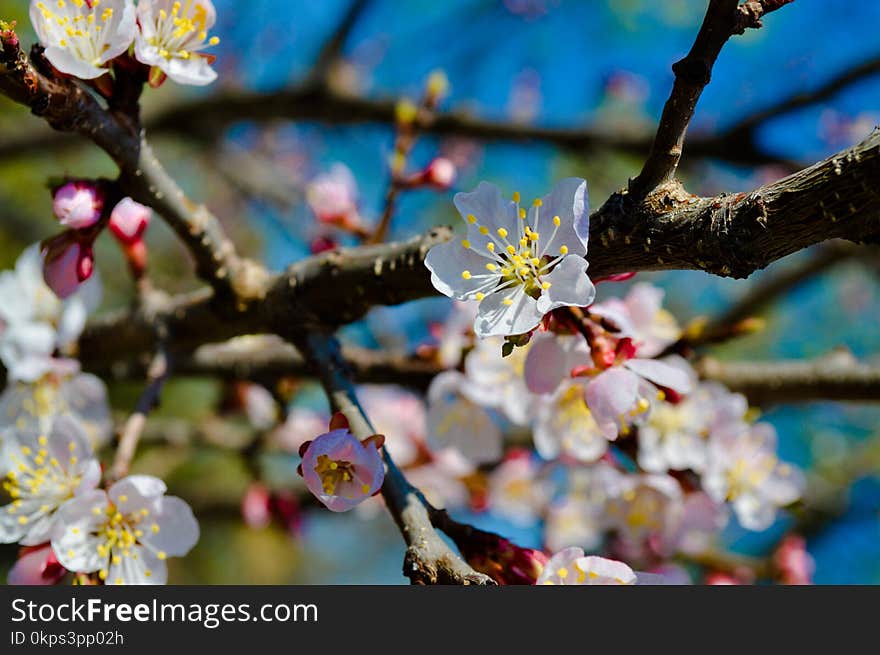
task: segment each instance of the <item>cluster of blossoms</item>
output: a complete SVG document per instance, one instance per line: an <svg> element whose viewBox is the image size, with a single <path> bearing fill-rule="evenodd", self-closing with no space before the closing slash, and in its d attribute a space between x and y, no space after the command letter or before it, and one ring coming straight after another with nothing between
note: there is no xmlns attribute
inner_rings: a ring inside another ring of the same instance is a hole
<svg viewBox="0 0 880 655"><path fill-rule="evenodd" d="M798 500L803 486L802 473L776 456L776 433L769 423L753 423L745 398L716 383L701 381L685 359L672 353L683 332L662 305L663 291L644 283L634 284L625 298L610 298L594 304L595 288L585 271L589 222L585 181L574 179L563 181L525 212L517 194L507 202L496 187L482 182L475 192L456 195L455 203L467 225L465 237L433 248L425 259L437 291L464 302L457 306L436 350L438 360L451 368L436 377L428 392L428 445L454 449L477 464L497 464L488 477L486 506L512 522L525 525L543 521L546 547L553 552L574 545L657 567L677 553L697 555L711 547L733 512L742 527L762 531L773 523L778 509ZM520 452L503 458L505 429L515 435L529 429L540 460ZM581 562L577 568L555 566L583 578L592 564ZM471 322L475 343L464 326ZM567 578L557 573L552 583Z"/></svg>
<svg viewBox="0 0 880 655"><path fill-rule="evenodd" d="M216 22L216 12L211 0L139 0L136 7L132 0L31 0L30 17L47 58L59 72L85 80L100 78L109 72L113 61L130 53L135 61L149 68L149 79L155 86L167 77L180 84L206 85L216 80L217 74L211 67L214 57L204 52L207 48L219 44L219 38L207 35Z"/></svg>
<svg viewBox="0 0 880 655"><path fill-rule="evenodd" d="M77 412L76 401L65 413L63 400L54 406L44 390L22 401L22 389L10 389L4 394L17 393L23 412L3 428L0 438L0 473L3 477L3 494L9 501L0 508L0 543L19 543L25 548L9 575L10 584L56 584L71 571L80 583L135 584L164 584L167 578L166 557L186 555L198 539L198 526L188 506L178 498L165 496L165 485L152 476L133 475L116 482L106 491L100 489L102 470L94 451L95 438L87 432L87 427L95 428ZM73 399L81 397L74 391Z"/></svg>
<svg viewBox="0 0 880 655"><path fill-rule="evenodd" d="M80 372L78 362L64 357L65 351L80 335L89 312L99 304L101 290L98 278L94 276L62 300L45 282L39 245L27 248L12 271L0 272L0 357L7 372L8 385L0 396L0 474L4 506L0 506L0 543L20 543L23 547L22 555L8 576L11 584L54 584L73 572L79 581L126 583L164 583L167 576L165 557L185 554L195 542L199 530L189 509L181 500L164 496L164 486L158 479L133 475L114 484L106 492L98 488L103 474L95 452L109 441L113 430L106 388L97 377ZM68 220L76 222L75 200Z"/></svg>

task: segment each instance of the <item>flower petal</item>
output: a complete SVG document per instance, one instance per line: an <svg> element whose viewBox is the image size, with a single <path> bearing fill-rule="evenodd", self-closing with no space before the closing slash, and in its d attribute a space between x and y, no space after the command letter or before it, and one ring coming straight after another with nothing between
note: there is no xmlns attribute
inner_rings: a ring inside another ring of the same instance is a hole
<svg viewBox="0 0 880 655"><path fill-rule="evenodd" d="M539 235L539 252L555 257L560 253L561 246L566 246L569 253L582 256L586 254L589 234L589 206L586 180L579 178L567 178L558 182L548 195L544 196L540 207L531 207L529 223ZM561 219L558 228L554 225L554 219L557 215Z"/></svg>
<svg viewBox="0 0 880 655"><path fill-rule="evenodd" d="M480 303L478 314L474 326L475 334L482 339L491 336L501 336L523 334L537 327L543 317L543 313L537 309L538 302L526 294L520 285L512 291L508 289L490 294Z"/></svg>
<svg viewBox="0 0 880 655"><path fill-rule="evenodd" d="M563 306L585 307L591 304L595 298L596 292L594 285L586 273L588 262L582 257L575 255L568 255L547 275L542 277L542 281L551 285L548 289L543 291L538 301L538 309L543 315L556 308Z"/></svg>
<svg viewBox="0 0 880 655"><path fill-rule="evenodd" d="M690 377L687 372L676 366L661 361L635 358L627 361L624 365L631 371L659 386L671 389L682 394L690 393L693 387Z"/></svg>

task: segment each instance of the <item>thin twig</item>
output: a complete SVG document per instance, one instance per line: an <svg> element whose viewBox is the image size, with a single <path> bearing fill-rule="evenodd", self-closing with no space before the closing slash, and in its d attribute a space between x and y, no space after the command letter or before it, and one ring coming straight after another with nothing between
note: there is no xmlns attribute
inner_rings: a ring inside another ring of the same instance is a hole
<svg viewBox="0 0 880 655"><path fill-rule="evenodd" d="M134 411L127 420L122 430L119 442L113 463L107 475L108 479L114 481L125 477L128 473L147 420L148 414L158 405L161 391L171 372L171 365L168 354L164 349L160 349L156 354L149 368L147 384L137 403Z"/></svg>

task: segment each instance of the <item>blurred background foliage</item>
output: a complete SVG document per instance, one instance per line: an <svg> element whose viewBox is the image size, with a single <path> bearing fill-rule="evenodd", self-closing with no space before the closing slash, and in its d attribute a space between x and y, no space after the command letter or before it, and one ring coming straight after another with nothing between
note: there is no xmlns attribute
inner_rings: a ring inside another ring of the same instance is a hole
<svg viewBox="0 0 880 655"><path fill-rule="evenodd" d="M551 126L589 126L615 136L650 134L672 84L670 64L688 51L705 10L704 0L461 0L439 3L422 0L373 0L359 18L344 48L338 83L368 97L418 96L429 72L441 68L451 80L451 94L442 107L489 118ZM209 380L181 380L166 387L161 408L151 419L153 433L135 462L135 470L163 476L173 492L191 501L202 526L202 540L186 559L172 562L171 581L184 583L401 583L402 542L385 513L369 517L307 510L296 539L281 527L249 528L241 520L238 506L257 470L277 471L281 486L290 484L291 457L274 452L246 458L240 452L250 438L244 419L213 431L221 385ZM243 250L278 269L306 254L319 229L300 196L304 182L337 161L345 163L357 178L362 214L372 218L381 214L394 135L389 125L333 125L281 122L233 125L210 139L158 136L154 144L160 158L191 196L204 201L220 216ZM767 18L765 27L734 38L725 47L699 105L689 136L716 134L746 114L817 85L879 53L880 2L847 2L845 12L822 0L799 0ZM218 0L218 83L199 91L169 84L145 94L146 116L191 96L247 89L270 91L301 82L349 1ZM852 259L802 283L764 312L766 330L711 350L720 359L810 358L844 346L865 362L880 354L880 283L876 268ZM529 197L540 195L555 179L572 174L587 178L594 206L640 170L641 158L607 149L582 157L541 144L484 143L423 137L412 155L413 166L425 165L437 151L453 155L462 162L455 187L448 192L420 191L404 194L392 228L395 236L408 236L435 224L456 222L451 196L485 179ZM51 175L114 176L113 163L93 146L9 157L0 162L0 266L9 269L24 246L57 232L45 183ZM849 86L827 101L772 119L757 132L759 147L780 158L808 164L861 139L880 121L880 74ZM815 403L767 408L765 417L780 430L781 457L833 477L835 466L854 446L880 438L880 409L870 405ZM809 549L817 559L817 583L880 583L880 480L875 471L853 487L843 513L810 536ZM682 323L695 316L719 314L767 273L737 282L692 271L641 275L667 289L666 304ZM414 347L428 339L427 325L442 320L450 308L446 299L432 299L397 308L378 309L344 336L367 345ZM701 194L746 190L786 174L779 166L742 167L719 160L689 158L686 147L681 174L691 192ZM159 220L148 233L153 279L171 292L197 287L185 253ZM239 189L224 160L244 152L267 157L273 177L266 181L292 191L287 207ZM98 264L106 287L104 310L130 303L133 289L115 245L106 236L98 243ZM0 97L0 139L45 134L49 128ZM484 513L465 518L520 539L524 545L539 545L539 531L515 529ZM0 0L0 17L18 20L25 43L31 40L26 0ZM771 537L732 529L728 537L734 549L759 553ZM140 384L112 384L112 403L121 415L133 406ZM773 265L773 272L795 267L813 255L807 251ZM322 397L307 385L297 402L320 408ZM215 437L192 439L192 424ZM16 551L4 546L2 570Z"/></svg>

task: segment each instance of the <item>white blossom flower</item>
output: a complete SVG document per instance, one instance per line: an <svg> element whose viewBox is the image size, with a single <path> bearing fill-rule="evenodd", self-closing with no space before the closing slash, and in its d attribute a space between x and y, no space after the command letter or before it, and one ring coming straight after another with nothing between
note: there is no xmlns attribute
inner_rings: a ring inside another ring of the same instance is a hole
<svg viewBox="0 0 880 655"><path fill-rule="evenodd" d="M428 390L427 437L428 444L433 450L455 449L468 459L476 463L485 463L500 460L502 453L502 433L486 410L473 400L470 394L467 378L457 371L445 371L434 378Z"/></svg>
<svg viewBox="0 0 880 655"><path fill-rule="evenodd" d="M541 478L538 464L525 453L521 456L515 456L507 459L490 473L488 483L488 505L492 512L518 525L527 526L534 524L543 512L549 501L552 493L552 486L547 479Z"/></svg>
<svg viewBox="0 0 880 655"><path fill-rule="evenodd" d="M138 30L135 36L135 55L138 61L149 66L157 67L172 80L180 84L201 86L209 84L217 78L217 73L210 67L214 57L203 54L203 50L219 43L219 37L208 37L208 32L216 23L216 11L211 0L139 0L137 8Z"/></svg>
<svg viewBox="0 0 880 655"><path fill-rule="evenodd" d="M790 464L780 462L776 453L777 434L773 426L767 423L759 423L746 427L743 431L723 430L717 431L710 439L707 465L702 477L703 488L717 502L730 502L741 525L749 530L763 530L771 525L775 517L777 508L790 504L800 497L804 484L803 474Z"/></svg>
<svg viewBox="0 0 880 655"><path fill-rule="evenodd" d="M0 356L11 380L33 381L53 370L71 371L70 365L52 358L54 351L67 346L76 340L84 328L88 313L100 303L101 287L97 275L93 276L66 300L60 300L45 283L43 276L43 263L38 243L27 248L18 259L14 270L0 272Z"/></svg>
<svg viewBox="0 0 880 655"><path fill-rule="evenodd" d="M726 505L715 501L703 491L696 491L686 495L682 504L680 513L668 521L657 547L661 553L671 555L678 552L690 555L699 555L706 552L729 521L729 511Z"/></svg>
<svg viewBox="0 0 880 655"><path fill-rule="evenodd" d="M537 581L535 585L635 585L637 581L636 573L628 566L622 562L595 556L586 556L581 548L569 547L555 554L547 563Z"/></svg>
<svg viewBox="0 0 880 655"><path fill-rule="evenodd" d="M502 347L505 341L500 337L489 337L477 341L474 348L465 359L464 367L471 399L483 406L499 409L512 423L522 426L529 423L535 398L526 387L524 376L524 367L529 346L517 347L506 357L502 356Z"/></svg>
<svg viewBox="0 0 880 655"><path fill-rule="evenodd" d="M146 475L131 475L117 482L107 491L95 490L78 496L64 505L58 513L58 521L52 535L52 546L61 564L69 570L82 573L98 573L99 578L109 584L165 584L167 580L166 558L185 555L197 542L199 534L198 524L189 506L180 498L165 495L167 487L160 479Z"/></svg>
<svg viewBox="0 0 880 655"><path fill-rule="evenodd" d="M624 541L636 548L649 538L661 536L669 522L676 519L681 512L683 497L680 484L669 475L644 474L646 475L630 475L623 478L623 485L618 495L608 501L607 510L610 524Z"/></svg>
<svg viewBox="0 0 880 655"><path fill-rule="evenodd" d="M656 403L646 423L640 427L638 459L639 465L648 472L662 473L668 470L692 470L699 473L705 469L708 452L708 438L714 432L731 425L741 425L748 407L745 397L740 394L734 394L718 383L706 382L696 385L692 393L677 404L665 403Z"/></svg>
<svg viewBox="0 0 880 655"><path fill-rule="evenodd" d="M60 417L70 417L84 433L91 447L96 450L108 442L113 433L113 424L105 384L92 374L79 373L72 375L47 375L33 383L11 382L0 396L0 430L7 429L14 431L18 435L34 439L50 433L54 421Z"/></svg>
<svg viewBox="0 0 880 655"><path fill-rule="evenodd" d="M545 314L560 306L588 306L595 298L595 288L586 273L587 265L586 256L589 231L589 216L586 181L575 178L560 181L548 195L536 201L528 211L520 208L518 193L512 201L505 201L496 186L483 182L473 192L456 194L454 201L468 227L466 238L437 245L428 253L425 262L432 274L432 284L444 295L461 300L475 300L480 303L474 327L478 337L514 335L529 332L537 326Z"/></svg>
<svg viewBox="0 0 880 655"><path fill-rule="evenodd" d="M0 508L0 543L19 542L23 545L36 545L48 541L58 518L57 510L72 498L95 488L100 480L101 470L84 433L70 417L60 417L55 420L50 433L36 437L7 431L0 456L0 470L6 476L2 486L11 500L9 504Z"/></svg>
<svg viewBox="0 0 880 655"><path fill-rule="evenodd" d="M547 546L551 551L558 551L569 545L574 544L589 550L596 550L601 544L609 525L609 520L606 507L609 500L618 496L626 476L606 462L601 461L591 465L573 467L568 472L568 493L552 504L546 518L544 539Z"/></svg>
<svg viewBox="0 0 880 655"><path fill-rule="evenodd" d="M45 55L55 68L63 73L83 79L94 79L107 73L106 64L126 51L135 39L136 25L135 9L132 0L30 0L30 18L40 42L45 48Z"/></svg>
<svg viewBox="0 0 880 655"><path fill-rule="evenodd" d="M589 381L585 378L576 378L564 381L553 395L540 398L533 427L533 437L536 450L544 458L550 460L566 455L583 462L596 462L607 450L610 436L599 427L586 401L586 388Z"/></svg>
<svg viewBox="0 0 880 655"><path fill-rule="evenodd" d="M634 284L624 299L611 298L600 303L595 303L590 309L591 313L611 319L621 330L621 336L633 337L639 357L650 358L659 355L665 348L679 339L681 335L681 330L672 314L661 307L664 291L647 283Z"/></svg>
<svg viewBox="0 0 880 655"><path fill-rule="evenodd" d="M561 550L567 544L576 544L588 550L594 550L601 545L605 531L603 506L593 505L585 499L574 495L568 495L553 503L547 513L544 530L544 542L547 548L553 551Z"/></svg>

